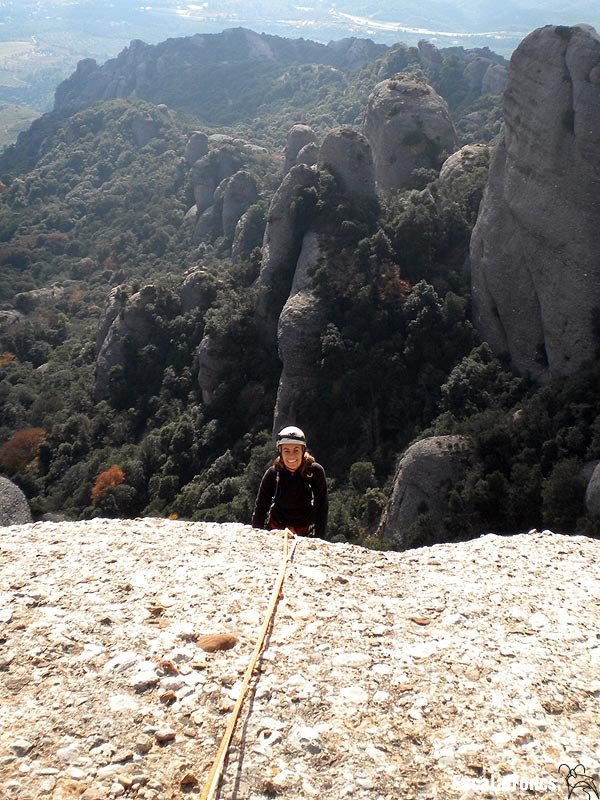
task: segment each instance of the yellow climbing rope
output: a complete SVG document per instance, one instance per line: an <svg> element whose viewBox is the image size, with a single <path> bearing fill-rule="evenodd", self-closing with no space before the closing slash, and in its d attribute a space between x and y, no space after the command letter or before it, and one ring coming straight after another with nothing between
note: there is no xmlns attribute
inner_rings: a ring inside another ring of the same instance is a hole
<svg viewBox="0 0 600 800"><path fill-rule="evenodd" d="M290 530L286 528L284 532L282 561L278 577L272 593L270 603L250 662L245 673L241 689L216 755L203 791L200 800L213 800L216 796L223 771L226 756L248 689L257 662L263 649L265 640L278 602L286 572L287 565L292 557L296 544L296 540ZM292 545L288 553L288 541L292 537Z"/></svg>

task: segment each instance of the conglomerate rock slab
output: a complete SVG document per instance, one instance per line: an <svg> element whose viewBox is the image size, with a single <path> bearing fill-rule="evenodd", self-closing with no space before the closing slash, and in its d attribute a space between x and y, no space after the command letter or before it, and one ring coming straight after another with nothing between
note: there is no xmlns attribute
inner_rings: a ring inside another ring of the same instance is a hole
<svg viewBox="0 0 600 800"><path fill-rule="evenodd" d="M483 781L507 782L511 798L567 796L558 766L582 764L591 776L600 768L597 728L600 711L600 642L597 635L600 583L596 569L600 542L584 537L533 532L508 538L488 535L474 541L391 554L309 539L298 540L258 675L236 731L220 798L465 798L483 795ZM275 583L282 552L282 534L256 531L246 526L145 519L33 524L8 528L0 539L0 681L0 798L163 798L198 797L236 699ZM205 653L200 636L227 633L229 649Z"/></svg>

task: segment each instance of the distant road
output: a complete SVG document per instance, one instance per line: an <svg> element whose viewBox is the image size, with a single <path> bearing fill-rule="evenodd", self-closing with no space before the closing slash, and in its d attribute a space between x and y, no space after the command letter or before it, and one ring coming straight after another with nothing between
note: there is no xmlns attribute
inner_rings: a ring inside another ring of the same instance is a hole
<svg viewBox="0 0 600 800"><path fill-rule="evenodd" d="M348 22L373 30L378 30L392 33L397 32L428 36L457 37L477 38L484 37L502 39L509 39L522 38L526 36L528 32L508 31L474 32L439 31L405 26L400 23L395 22L377 21L366 17L356 16L341 12L331 9L329 13L334 18L339 20Z"/></svg>

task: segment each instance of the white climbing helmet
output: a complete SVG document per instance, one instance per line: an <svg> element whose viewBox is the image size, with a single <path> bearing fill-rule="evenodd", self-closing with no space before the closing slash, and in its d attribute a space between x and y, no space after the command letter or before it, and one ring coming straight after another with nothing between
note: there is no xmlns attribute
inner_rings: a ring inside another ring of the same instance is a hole
<svg viewBox="0 0 600 800"><path fill-rule="evenodd" d="M300 428L293 426L286 426L277 434L277 447L284 444L298 444L306 448L306 440L304 432Z"/></svg>

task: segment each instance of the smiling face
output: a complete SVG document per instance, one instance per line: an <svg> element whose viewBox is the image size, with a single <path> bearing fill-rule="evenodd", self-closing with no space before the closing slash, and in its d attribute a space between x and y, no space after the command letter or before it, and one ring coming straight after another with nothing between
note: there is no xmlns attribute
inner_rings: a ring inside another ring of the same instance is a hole
<svg viewBox="0 0 600 800"><path fill-rule="evenodd" d="M280 446L280 452L284 465L289 472L294 472L301 466L304 448L300 445L290 444L284 444Z"/></svg>

